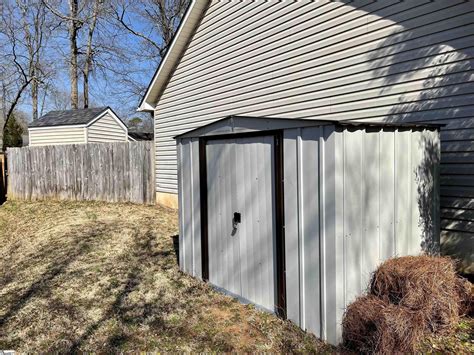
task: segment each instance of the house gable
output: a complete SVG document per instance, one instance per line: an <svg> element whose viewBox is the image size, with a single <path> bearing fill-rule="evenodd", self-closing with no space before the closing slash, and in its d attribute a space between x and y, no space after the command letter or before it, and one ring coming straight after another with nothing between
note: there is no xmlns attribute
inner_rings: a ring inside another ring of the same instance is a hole
<svg viewBox="0 0 474 355"><path fill-rule="evenodd" d="M156 187L158 194L177 194L177 185L175 136L231 115L263 116L276 118L400 122L429 122L445 124L441 132L441 190L442 235L447 247L452 243L462 246L458 249L470 250L474 236L472 229L473 170L474 158L473 146L474 138L474 26L472 22L474 2L461 0L447 1L416 0L412 1L285 1L224 1L211 2L189 41L182 56L175 60L171 77L164 80L155 99ZM463 270L474 273L474 261L469 254L464 260ZM459 258L467 253L459 251Z"/></svg>

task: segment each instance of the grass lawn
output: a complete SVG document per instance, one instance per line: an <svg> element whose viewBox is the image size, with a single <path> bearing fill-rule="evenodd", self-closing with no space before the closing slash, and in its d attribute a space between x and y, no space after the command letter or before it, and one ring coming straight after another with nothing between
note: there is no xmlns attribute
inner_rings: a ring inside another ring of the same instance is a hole
<svg viewBox="0 0 474 355"><path fill-rule="evenodd" d="M172 236L177 235L177 214L173 211L153 206L145 206L88 202L8 202L0 207L0 349L10 349L26 352L53 352L90 351L99 352L136 351L275 351L282 352L305 351L330 352L334 349L294 326L271 315L243 305L179 271Z"/></svg>
<svg viewBox="0 0 474 355"><path fill-rule="evenodd" d="M211 287L184 274L179 271L172 237L177 235L177 212L163 208L128 204L110 204L94 202L8 202L0 207L0 350L9 349L24 352L80 352L165 351L212 351L333 352L342 350L327 345L288 322L240 303L215 291ZM432 339L422 346L423 352L448 353L471 353L474 348L471 320L465 320L455 335L449 338Z"/></svg>

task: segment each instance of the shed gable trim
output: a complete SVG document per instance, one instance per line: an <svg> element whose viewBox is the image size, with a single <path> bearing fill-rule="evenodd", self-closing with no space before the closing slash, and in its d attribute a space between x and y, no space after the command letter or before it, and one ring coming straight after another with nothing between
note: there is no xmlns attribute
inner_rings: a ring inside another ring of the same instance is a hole
<svg viewBox="0 0 474 355"><path fill-rule="evenodd" d="M176 66L185 50L201 19L210 2L209 0L193 0L190 4L180 24L171 44L164 57L161 61L138 107L138 111L154 111L155 106L169 78L172 74Z"/></svg>
<svg viewBox="0 0 474 355"><path fill-rule="evenodd" d="M32 127L28 127L28 130L31 131L49 130L60 129L69 128L67 129L74 128L84 128L88 126L85 124L72 124L70 125L66 125L48 126Z"/></svg>
<svg viewBox="0 0 474 355"><path fill-rule="evenodd" d="M88 128L89 127L102 118L107 114L111 114L110 115L121 127L127 134L128 136L128 128L124 123L114 112L111 108L108 108L108 109L100 114L86 125L84 126Z"/></svg>
<svg viewBox="0 0 474 355"><path fill-rule="evenodd" d="M269 131L285 129L297 127L303 127L330 124L334 124L334 122L330 121L329 122L317 120L305 120L278 118L239 116L230 116L211 123L197 128L174 137L176 139L194 137L230 134L244 133L264 131Z"/></svg>

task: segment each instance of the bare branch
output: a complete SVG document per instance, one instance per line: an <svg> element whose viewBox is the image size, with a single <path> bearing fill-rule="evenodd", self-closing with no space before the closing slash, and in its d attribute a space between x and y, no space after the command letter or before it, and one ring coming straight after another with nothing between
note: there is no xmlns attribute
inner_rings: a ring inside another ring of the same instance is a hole
<svg viewBox="0 0 474 355"><path fill-rule="evenodd" d="M76 16L72 16L64 14L59 11L52 6L45 0L41 0L44 5L56 16L62 20L71 21L77 24L78 28L79 28L87 21L86 19L82 19Z"/></svg>
<svg viewBox="0 0 474 355"><path fill-rule="evenodd" d="M126 6L122 6L122 10L119 14L115 9L114 11L117 19L125 29L134 35L140 38L141 38L154 47L161 53L162 47L160 46L154 41L150 38L144 34L131 28L125 21L124 18L126 10Z"/></svg>

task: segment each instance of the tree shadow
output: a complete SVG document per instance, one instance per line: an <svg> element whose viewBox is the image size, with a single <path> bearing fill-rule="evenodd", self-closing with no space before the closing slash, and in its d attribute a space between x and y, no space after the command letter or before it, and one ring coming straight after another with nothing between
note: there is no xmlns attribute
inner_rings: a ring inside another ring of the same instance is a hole
<svg viewBox="0 0 474 355"><path fill-rule="evenodd" d="M470 188L474 171L474 150L472 144L474 137L474 122L472 100L474 92L472 34L472 16L474 5L472 1L454 2L430 2L423 4L405 2L401 9L406 15L409 11L411 16L401 16L402 12L389 13L386 9L374 12L376 21L384 19L394 22L388 28L394 27L392 31L380 41L376 48L368 53L367 58L373 79L381 82L378 92L382 103L387 97L387 102L393 102L390 96L396 95L398 101L382 109L383 120L391 122L424 122L446 124L441 129L441 158L439 162L436 157L440 148L427 141L421 143L419 149L426 149L427 155L422 164L415 170L418 182L419 209L424 231L431 231L436 223L431 216L430 201L434 182L430 176L433 164L440 164L441 242L442 253L459 258L472 267L474 248L465 246L474 236L472 228L472 209L468 207L474 196L474 189ZM436 249L437 239L428 240L425 233L423 248L432 252Z"/></svg>
<svg viewBox="0 0 474 355"><path fill-rule="evenodd" d="M158 262L162 259L171 256L174 251L168 250L156 252L153 244L156 238L155 234L149 231L143 235L137 234L134 238L135 242L130 251L132 259L137 261L131 264L126 280L122 284L121 289L114 298L113 304L101 311L103 315L99 320L88 326L84 332L76 339L71 343L66 352L69 353L78 353L91 337L103 326L109 321L116 320L120 326L139 325L146 323L156 330L166 330L166 323L164 318L167 314L181 306L176 302L172 304L166 303L159 301L166 297L166 290L162 289L148 301L136 303L130 302L129 297L133 292L138 290L146 277L145 269L141 266L141 260L150 263ZM107 349L115 351L120 349L122 345L126 343L130 340L128 335L124 331L120 330L109 335L104 346ZM179 236L173 236L174 239Z"/></svg>
<svg viewBox="0 0 474 355"><path fill-rule="evenodd" d="M15 294L15 300L10 306L0 319L0 329L24 307L32 298L49 294L56 278L62 275L73 262L77 260L80 256L89 252L92 246L97 240L98 236L104 231L104 225L91 224L83 227L86 231L76 243L70 243L74 246L68 249L65 244L61 244L60 248L51 247L49 244L36 251L35 255L46 255L51 253L55 253L54 260L44 273L43 273L22 292L19 295ZM16 266L16 272L8 273L2 280L3 288L10 282L18 278L17 274L22 268L22 264ZM31 267L32 259L27 259L24 263L24 268Z"/></svg>
<svg viewBox="0 0 474 355"><path fill-rule="evenodd" d="M423 158L421 162L415 169L415 179L417 186L417 200L420 217L419 222L422 232L422 240L421 247L423 251L429 254L438 255L440 251L439 234L439 212L438 207L439 199L437 195L439 193L437 187L438 181L439 151L439 145L436 139L429 139L425 133L418 143L418 149L423 153Z"/></svg>

